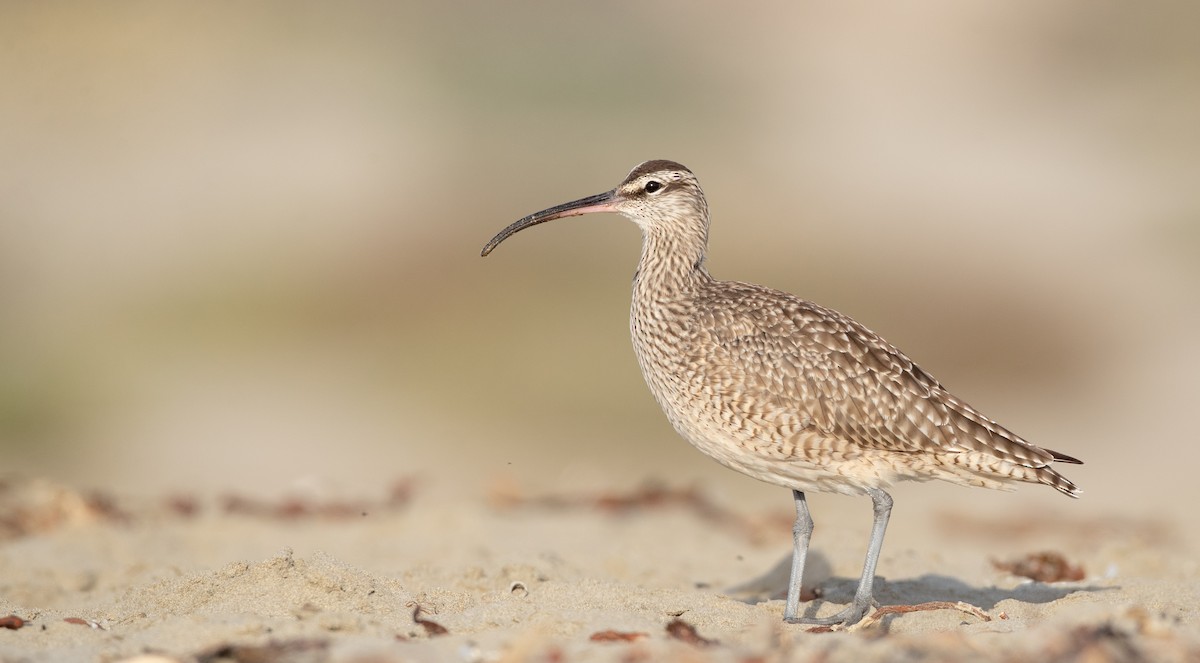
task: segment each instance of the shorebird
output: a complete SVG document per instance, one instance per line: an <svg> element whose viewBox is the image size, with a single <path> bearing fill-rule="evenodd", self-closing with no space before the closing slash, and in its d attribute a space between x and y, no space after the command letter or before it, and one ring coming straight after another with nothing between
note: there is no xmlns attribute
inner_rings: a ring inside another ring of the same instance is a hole
<svg viewBox="0 0 1200 663"><path fill-rule="evenodd" d="M484 257L515 232L555 219L599 212L616 212L635 222L643 232L642 252L632 288L631 331L635 354L648 387L677 432L698 449L733 470L791 490L796 512L790 580L784 614L785 622L845 626L859 622L873 606L873 581L893 501L885 490L898 481L939 479L960 485L1010 489L1014 482L1042 483L1074 498L1081 491L1051 466L1051 462L1082 463L1075 458L1031 444L967 404L883 338L844 314L780 291L746 283L713 279L705 265L710 217L706 199L693 172L679 163L656 159L637 165L615 189L527 215L501 231L481 249ZM874 515L865 565L852 603L834 616L819 618L799 615L800 588L813 525L804 494L811 491L870 496Z"/></svg>

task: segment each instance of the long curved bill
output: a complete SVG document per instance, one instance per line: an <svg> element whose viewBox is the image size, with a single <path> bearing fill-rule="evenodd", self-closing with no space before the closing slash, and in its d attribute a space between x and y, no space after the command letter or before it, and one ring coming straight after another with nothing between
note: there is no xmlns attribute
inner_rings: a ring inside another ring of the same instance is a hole
<svg viewBox="0 0 1200 663"><path fill-rule="evenodd" d="M616 192L612 190L607 192L591 196L552 207L527 216L506 227L488 242L481 251L481 257L485 257L501 243L510 236L529 227L549 221L561 218L599 212L615 212Z"/></svg>

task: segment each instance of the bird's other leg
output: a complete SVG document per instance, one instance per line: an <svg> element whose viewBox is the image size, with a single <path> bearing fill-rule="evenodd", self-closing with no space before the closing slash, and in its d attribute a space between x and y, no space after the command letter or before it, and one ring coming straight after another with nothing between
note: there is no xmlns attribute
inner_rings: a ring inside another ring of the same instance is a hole
<svg viewBox="0 0 1200 663"><path fill-rule="evenodd" d="M798 623L825 625L841 624L847 627L862 620L873 605L873 582L893 501L889 494L877 488L868 488L866 492L872 498L874 517L870 541L860 582L851 605L835 615L823 618L795 618L787 620Z"/></svg>
<svg viewBox="0 0 1200 663"><path fill-rule="evenodd" d="M794 546L789 585L784 616L786 622L797 622L803 575L808 548L814 526L807 504L804 493L793 489L793 495L796 511L796 517L793 529L793 538Z"/></svg>
<svg viewBox="0 0 1200 663"><path fill-rule="evenodd" d="M862 619L873 604L873 583L891 510L893 505L893 498L887 493L875 487L867 491L872 498L874 518L870 540L862 576L851 607L854 611L846 622L849 625Z"/></svg>

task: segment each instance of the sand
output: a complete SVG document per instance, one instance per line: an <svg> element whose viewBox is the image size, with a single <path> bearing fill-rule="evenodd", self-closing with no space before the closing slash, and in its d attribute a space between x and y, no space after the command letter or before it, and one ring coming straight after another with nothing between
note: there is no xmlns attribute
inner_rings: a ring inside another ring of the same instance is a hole
<svg viewBox="0 0 1200 663"><path fill-rule="evenodd" d="M530 495L503 481L477 494L441 488L432 478L410 477L351 498L291 496L272 500L232 495L165 495L155 498L89 493L43 479L11 478L3 484L0 613L24 620L19 630L0 629L0 655L6 661L556 661L1195 660L1200 654L1200 564L1168 522L1066 520L1055 513L997 521L947 507L926 533L897 527L885 545L876 592L882 611L846 632L782 624L790 514L779 504L755 513L732 510L697 488L652 483L620 492L565 491ZM805 607L826 615L850 600L862 552L856 530L868 528L866 507L846 499L847 512L863 516L818 526L811 582L821 597ZM1033 570L1079 579L1041 582L1013 575L1004 565L1049 552ZM1033 550L1031 541L1071 541L1064 550Z"/></svg>

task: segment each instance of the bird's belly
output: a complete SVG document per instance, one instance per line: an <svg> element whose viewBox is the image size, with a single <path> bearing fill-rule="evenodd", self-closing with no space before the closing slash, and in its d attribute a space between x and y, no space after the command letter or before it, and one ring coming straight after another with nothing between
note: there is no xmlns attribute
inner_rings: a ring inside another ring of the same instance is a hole
<svg viewBox="0 0 1200 663"><path fill-rule="evenodd" d="M802 424L793 413L782 413L756 420L741 418L726 408L708 408L698 405L703 400L694 398L677 399L663 393L658 399L666 415L678 433L699 450L725 466L759 480L804 492L830 492L855 495L863 494L867 488L886 488L899 480L917 478L912 473L911 458L900 459L892 452L864 449Z"/></svg>

